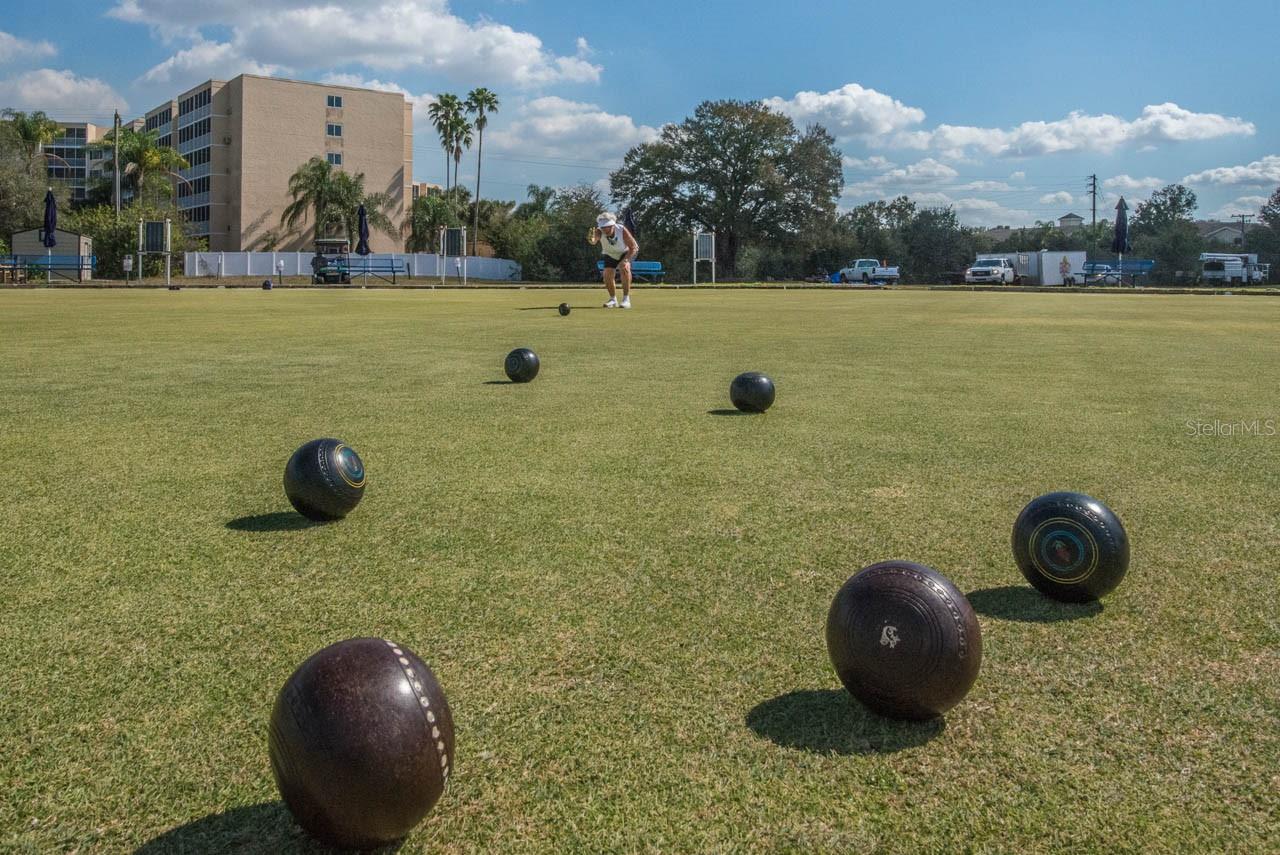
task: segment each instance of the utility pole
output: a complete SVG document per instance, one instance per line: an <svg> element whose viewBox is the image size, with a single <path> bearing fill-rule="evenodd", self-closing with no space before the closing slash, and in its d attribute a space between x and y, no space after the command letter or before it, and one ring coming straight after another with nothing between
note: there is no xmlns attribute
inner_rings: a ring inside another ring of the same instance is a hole
<svg viewBox="0 0 1280 855"><path fill-rule="evenodd" d="M1246 222L1253 220L1253 215L1247 214L1234 214L1231 218L1240 220L1241 242L1240 247L1242 251L1245 249L1246 231Z"/></svg>
<svg viewBox="0 0 1280 855"><path fill-rule="evenodd" d="M1091 207L1091 226L1096 227L1097 222L1096 218L1097 198L1097 174L1091 174L1090 181L1089 191L1092 200Z"/></svg>
<svg viewBox="0 0 1280 855"><path fill-rule="evenodd" d="M114 145L113 162L113 192L115 215L118 222L121 211L121 186L119 152L121 125L120 113L116 110L114 117L113 141Z"/></svg>

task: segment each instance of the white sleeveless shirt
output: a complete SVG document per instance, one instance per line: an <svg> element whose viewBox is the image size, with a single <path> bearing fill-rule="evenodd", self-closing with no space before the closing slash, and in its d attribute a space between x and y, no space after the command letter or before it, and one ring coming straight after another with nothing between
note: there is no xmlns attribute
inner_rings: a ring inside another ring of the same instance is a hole
<svg viewBox="0 0 1280 855"><path fill-rule="evenodd" d="M602 229L600 233L600 245L603 254L615 259L621 259L627 252L624 236L625 227L619 224L614 226L614 234L611 239Z"/></svg>

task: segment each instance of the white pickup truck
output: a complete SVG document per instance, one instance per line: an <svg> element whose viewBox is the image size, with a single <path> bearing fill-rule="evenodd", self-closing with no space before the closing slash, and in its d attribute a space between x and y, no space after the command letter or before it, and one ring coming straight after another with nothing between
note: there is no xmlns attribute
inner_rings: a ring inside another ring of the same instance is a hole
<svg viewBox="0 0 1280 855"><path fill-rule="evenodd" d="M1017 279L1017 273L1009 258L1005 257L990 256L978 258L965 272L965 283L985 283L1014 284Z"/></svg>
<svg viewBox="0 0 1280 855"><path fill-rule="evenodd" d="M838 276L840 283L860 282L866 284L895 282L899 280L900 276L898 267L881 266L877 259L856 259L850 266L840 270Z"/></svg>

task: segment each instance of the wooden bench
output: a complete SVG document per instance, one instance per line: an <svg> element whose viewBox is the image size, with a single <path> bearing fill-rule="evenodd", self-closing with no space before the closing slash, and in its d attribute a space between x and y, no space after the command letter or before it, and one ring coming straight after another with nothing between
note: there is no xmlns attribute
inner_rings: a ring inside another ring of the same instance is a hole
<svg viewBox="0 0 1280 855"><path fill-rule="evenodd" d="M645 282L660 283L665 275L665 271L661 262L653 261L632 261L631 265L633 279ZM597 263L597 269L602 275L605 268L604 261L600 259Z"/></svg>

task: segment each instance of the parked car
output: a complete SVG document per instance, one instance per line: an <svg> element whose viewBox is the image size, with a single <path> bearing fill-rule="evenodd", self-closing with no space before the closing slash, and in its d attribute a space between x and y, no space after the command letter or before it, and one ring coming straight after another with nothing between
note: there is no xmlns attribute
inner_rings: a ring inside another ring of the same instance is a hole
<svg viewBox="0 0 1280 855"><path fill-rule="evenodd" d="M860 282L866 284L895 282L900 279L899 267L882 266L877 259L856 259L850 266L839 270L839 281L845 283Z"/></svg>
<svg viewBox="0 0 1280 855"><path fill-rule="evenodd" d="M1123 277L1119 270L1111 265L1100 263L1091 263L1086 265L1084 275L1084 284L1117 285L1123 284Z"/></svg>
<svg viewBox="0 0 1280 855"><path fill-rule="evenodd" d="M991 256L980 257L965 271L965 280L967 284L979 283L1014 284L1018 277L1014 266L1009 258Z"/></svg>

